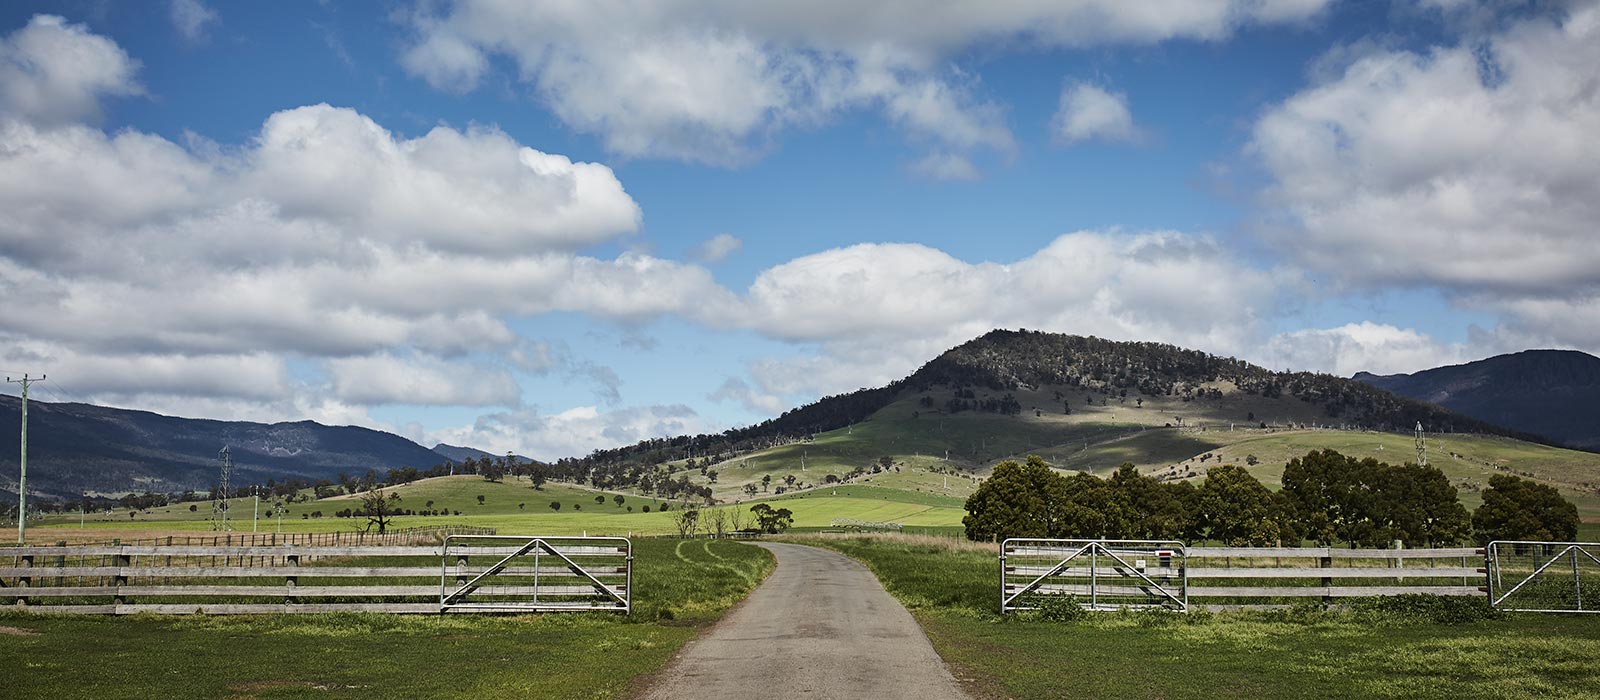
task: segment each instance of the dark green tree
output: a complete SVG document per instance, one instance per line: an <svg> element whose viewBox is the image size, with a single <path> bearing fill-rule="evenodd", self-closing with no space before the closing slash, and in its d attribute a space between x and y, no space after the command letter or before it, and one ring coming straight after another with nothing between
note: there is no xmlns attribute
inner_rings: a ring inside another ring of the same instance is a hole
<svg viewBox="0 0 1600 700"><path fill-rule="evenodd" d="M1358 460L1330 449L1310 452L1305 456L1293 459L1286 465L1281 478L1283 494L1305 536L1325 546L1340 540L1353 544L1368 543L1383 536L1373 515L1379 508L1377 486L1382 483L1383 465L1371 459Z"/></svg>
<svg viewBox="0 0 1600 700"><path fill-rule="evenodd" d="M1298 539L1290 524L1289 509L1280 496L1271 492L1243 468L1233 465L1212 467L1198 490L1198 519L1206 529L1208 537L1230 546L1268 546Z"/></svg>
<svg viewBox="0 0 1600 700"><path fill-rule="evenodd" d="M1436 547L1456 544L1467 538L1471 530L1470 518L1464 506L1459 501L1458 491L1439 468L1409 464L1394 466L1383 465L1379 472L1381 481L1376 493L1376 507L1373 512L1382 541L1372 542L1373 546L1386 546L1389 540L1400 540L1412 546Z"/></svg>
<svg viewBox="0 0 1600 700"><path fill-rule="evenodd" d="M966 501L965 508L968 513L963 519L967 538L974 540L1003 539L1009 537L1050 537L1056 510L1064 499L1065 482L1037 457L1030 457L1024 465L1011 460L997 464L992 473Z"/></svg>
<svg viewBox="0 0 1600 700"><path fill-rule="evenodd" d="M1488 487L1483 492L1483 503L1472 513L1471 522L1474 534L1481 545L1495 540L1570 541L1576 539L1579 520L1576 507L1560 495L1554 487L1507 475L1495 475L1490 478Z"/></svg>
<svg viewBox="0 0 1600 700"><path fill-rule="evenodd" d="M1086 472L1081 472L1065 477L1055 476L1063 481L1062 498L1053 508L1053 517L1049 527L1048 537L1110 539L1126 539L1132 530L1135 515L1124 493L1111 487L1107 482Z"/></svg>
<svg viewBox="0 0 1600 700"><path fill-rule="evenodd" d="M756 516L758 529L769 534L776 534L790 527L793 523L793 514L788 508L781 508L775 509L765 503L759 503L751 507L751 512Z"/></svg>
<svg viewBox="0 0 1600 700"><path fill-rule="evenodd" d="M1124 463L1113 473L1108 482L1113 491L1119 492L1130 511L1129 526L1125 532L1128 537L1139 539L1186 539L1195 534L1195 503L1196 493L1193 485L1187 482L1164 483L1157 479L1140 473L1131 463Z"/></svg>

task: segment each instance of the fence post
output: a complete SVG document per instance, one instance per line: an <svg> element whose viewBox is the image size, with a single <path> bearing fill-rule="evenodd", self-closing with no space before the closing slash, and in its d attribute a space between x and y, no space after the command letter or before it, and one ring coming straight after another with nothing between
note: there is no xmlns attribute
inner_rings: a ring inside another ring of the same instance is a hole
<svg viewBox="0 0 1600 700"><path fill-rule="evenodd" d="M1583 604L1580 573L1579 572L1579 564L1577 556L1577 547L1573 546L1569 549L1572 565L1575 590L1576 604L1577 610L1583 611Z"/></svg>
<svg viewBox="0 0 1600 700"><path fill-rule="evenodd" d="M1326 576L1321 579L1321 584L1325 590L1322 599L1325 606L1332 602L1331 587L1333 583L1332 577ZM1319 557L1319 568L1326 569L1333 569L1331 551L1324 549L1325 556Z"/></svg>
<svg viewBox="0 0 1600 700"><path fill-rule="evenodd" d="M117 572L114 580L114 584L117 589L113 601L114 605L119 607L126 604L126 598L123 593L123 589L128 583L128 578L125 568L131 565L131 557L122 550L115 557Z"/></svg>
<svg viewBox="0 0 1600 700"><path fill-rule="evenodd" d="M287 574L285 578L286 595L285 600L285 605L294 605L298 603L297 599L294 595L294 590L297 586L298 580L297 574ZM285 561L287 566L299 568L300 563L300 556L297 554L290 554L285 557Z"/></svg>
<svg viewBox="0 0 1600 700"><path fill-rule="evenodd" d="M30 554L23 554L21 558L21 566L24 568L32 568L34 565L34 557ZM31 587L32 580L32 576L19 576L17 587L24 589ZM17 606L25 606L29 603L27 597L19 596L16 600Z"/></svg>

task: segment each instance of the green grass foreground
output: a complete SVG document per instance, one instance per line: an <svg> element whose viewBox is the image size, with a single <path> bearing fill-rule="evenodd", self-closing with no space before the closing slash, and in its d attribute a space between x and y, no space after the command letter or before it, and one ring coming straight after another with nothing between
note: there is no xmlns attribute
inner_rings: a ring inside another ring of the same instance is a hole
<svg viewBox="0 0 1600 700"><path fill-rule="evenodd" d="M338 614L318 615L77 617L0 613L0 655L9 673L0 686L0 698L387 698L609 698L625 696L638 679L661 668L682 645L754 588L775 566L770 552L732 541L641 539L635 541L635 613L629 618L607 614L558 614L521 616Z"/></svg>
<svg viewBox="0 0 1600 700"><path fill-rule="evenodd" d="M998 616L996 555L992 546L936 537L881 536L873 537L805 537L796 541L835 549L861 560L919 620L940 654L981 696L1027 698L1432 698L1600 698L1600 617L1578 615L1488 614L1479 601L1368 599L1341 613L1306 607L1283 611L1218 613L1091 613L1070 621L1050 621L1035 615Z"/></svg>

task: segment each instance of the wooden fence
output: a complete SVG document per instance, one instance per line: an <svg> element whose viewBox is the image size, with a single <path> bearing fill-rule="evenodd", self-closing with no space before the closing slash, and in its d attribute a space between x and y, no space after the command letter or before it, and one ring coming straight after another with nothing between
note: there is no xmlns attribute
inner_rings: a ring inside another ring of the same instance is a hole
<svg viewBox="0 0 1600 700"><path fill-rule="evenodd" d="M1342 598L1411 594L1459 596L1485 596L1486 572L1482 548L1393 549L1293 548L1253 548L1193 547L1187 549L1188 596L1198 604L1210 609L1273 607L1289 604L1290 600L1320 599L1330 603Z"/></svg>
<svg viewBox="0 0 1600 700"><path fill-rule="evenodd" d="M1096 607L1151 606L1223 609L1284 607L1310 599L1333 604L1348 598L1413 594L1487 597L1484 549L1472 548L1394 549L1184 547L1179 543L1104 541L1090 555L1089 540L1008 540L1003 546L1000 594L1002 609L1033 609L1049 595L1075 595Z"/></svg>
<svg viewBox="0 0 1600 700"><path fill-rule="evenodd" d="M473 585L473 596L505 598L533 594L552 604L572 603L566 609L618 609L614 597L626 594L631 580L631 547L562 543L563 539L580 540L593 538L549 538L560 558L547 549L543 565L506 567L501 559L516 552L512 546L477 547L471 550L471 560L455 545L450 550L450 566L442 565L445 546L367 545L104 545L0 547L0 601L10 601L17 609L49 613L127 614L144 612L174 614L290 613L358 611L400 613L459 612L441 609L441 597L447 581L465 582L488 572L507 586Z"/></svg>
<svg viewBox="0 0 1600 700"><path fill-rule="evenodd" d="M294 545L325 546L360 545L420 545L433 544L450 535L495 535L495 528L458 525L391 528L382 533L369 531L353 530L316 533L250 533L234 532L200 533L189 535L172 535L144 538L120 538L97 541L75 540L69 544L109 546L128 545L160 545L259 546ZM65 540L56 545L69 545Z"/></svg>

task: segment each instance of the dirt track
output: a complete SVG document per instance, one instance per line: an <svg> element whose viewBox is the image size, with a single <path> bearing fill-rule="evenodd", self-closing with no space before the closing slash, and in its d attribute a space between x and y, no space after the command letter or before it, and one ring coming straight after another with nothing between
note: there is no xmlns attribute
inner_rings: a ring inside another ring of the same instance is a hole
<svg viewBox="0 0 1600 700"><path fill-rule="evenodd" d="M969 696L962 692L911 615L892 598L864 566L839 553L799 545L762 543L777 556L777 569L741 604L704 637L689 644L641 696L647 700L748 700L753 697L897 700L964 700Z"/></svg>

